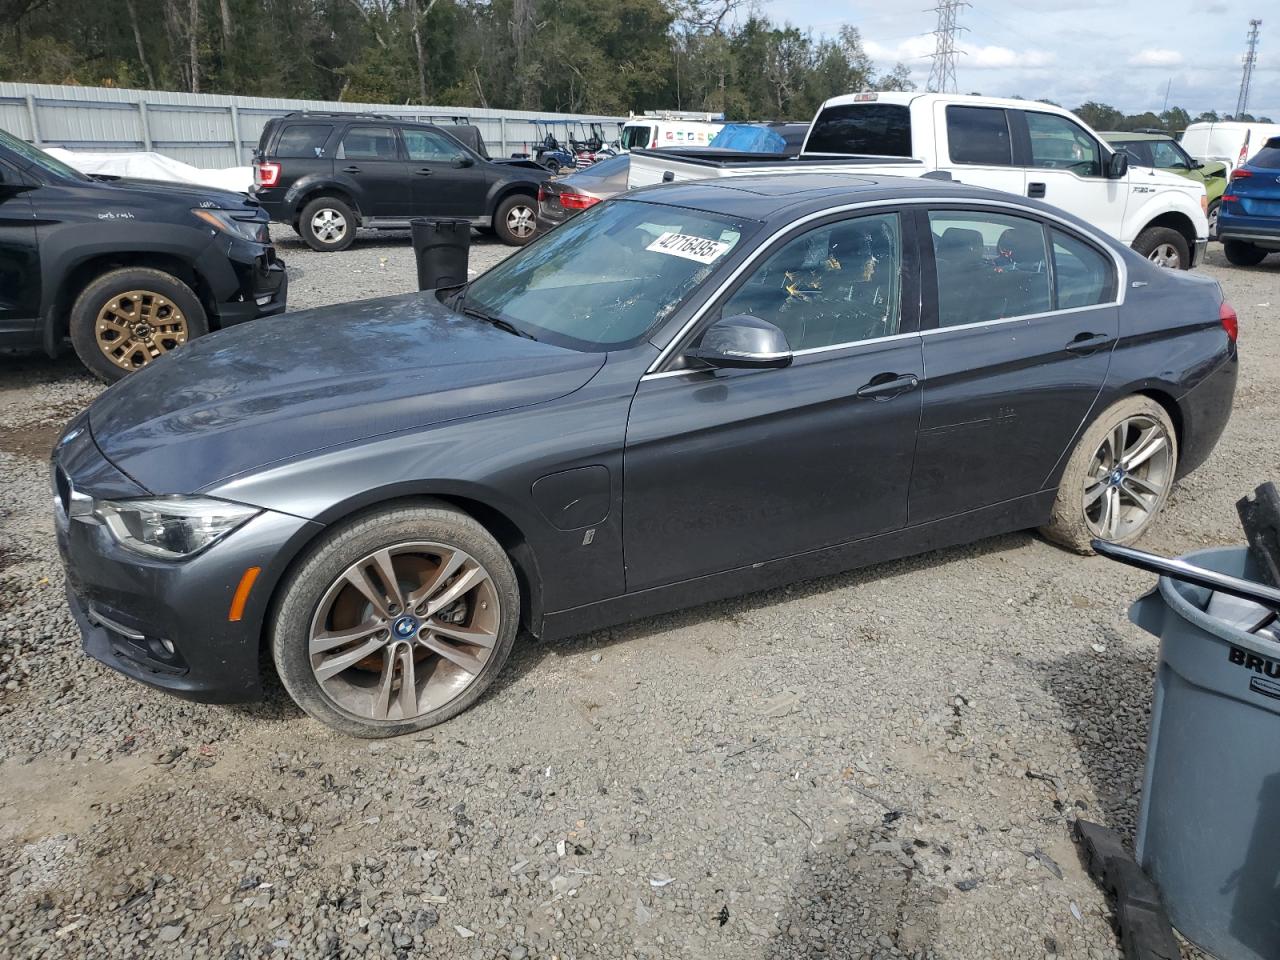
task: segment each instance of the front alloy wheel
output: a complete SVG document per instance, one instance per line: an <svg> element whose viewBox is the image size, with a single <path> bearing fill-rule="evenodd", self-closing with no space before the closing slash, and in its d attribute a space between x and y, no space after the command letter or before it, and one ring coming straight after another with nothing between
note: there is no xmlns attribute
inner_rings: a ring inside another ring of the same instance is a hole
<svg viewBox="0 0 1280 960"><path fill-rule="evenodd" d="M96 341L105 359L127 372L131 372L187 342L189 331L186 317L178 305L154 290L128 290L111 296L98 311L95 327Z"/></svg>
<svg viewBox="0 0 1280 960"><path fill-rule="evenodd" d="M520 591L510 559L491 534L471 516L434 500L411 500L370 512L333 527L304 555L280 587L280 600L269 625L272 653L281 681L294 700L311 716L344 733L361 737L388 737L422 730L468 709L494 680L513 647L520 616Z"/></svg>
<svg viewBox="0 0 1280 960"><path fill-rule="evenodd" d="M486 568L459 547L421 540L379 550L350 565L327 590L318 607L310 627L309 650L311 668L322 691L338 708L372 721L412 721L455 700L481 674L496 643L502 613L500 599Z"/></svg>
<svg viewBox="0 0 1280 960"><path fill-rule="evenodd" d="M1156 245L1148 254L1148 259L1158 266L1171 269L1180 269L1182 265L1180 253L1173 244L1168 242Z"/></svg>

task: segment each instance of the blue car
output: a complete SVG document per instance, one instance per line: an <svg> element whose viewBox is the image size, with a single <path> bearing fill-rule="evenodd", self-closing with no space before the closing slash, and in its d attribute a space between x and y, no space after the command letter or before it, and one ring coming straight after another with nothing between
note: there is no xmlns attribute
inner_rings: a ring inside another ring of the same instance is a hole
<svg viewBox="0 0 1280 960"><path fill-rule="evenodd" d="M1235 169L1222 200L1218 224L1219 238L1223 241L1225 257L1234 265L1256 266L1270 253L1280 251L1280 136L1268 140L1263 148L1245 164Z"/></svg>

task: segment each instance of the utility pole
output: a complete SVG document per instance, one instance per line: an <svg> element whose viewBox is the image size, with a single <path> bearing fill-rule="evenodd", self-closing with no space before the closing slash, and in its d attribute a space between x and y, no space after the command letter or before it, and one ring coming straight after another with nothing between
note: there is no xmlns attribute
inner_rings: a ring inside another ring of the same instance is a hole
<svg viewBox="0 0 1280 960"><path fill-rule="evenodd" d="M1246 113L1250 89L1252 74L1257 59L1256 50L1259 38L1259 28L1262 22L1259 18L1249 20L1250 29L1247 40L1248 45L1246 53L1243 58L1243 71L1240 89L1235 114L1237 118Z"/></svg>
<svg viewBox="0 0 1280 960"><path fill-rule="evenodd" d="M965 0L939 0L937 7L933 8L937 15L937 24L934 32L935 42L935 51L932 55L933 63L927 87L930 92L957 93L956 62L959 52L956 48L956 40L959 32L966 29L958 25L957 19L960 8L972 6Z"/></svg>
<svg viewBox="0 0 1280 960"><path fill-rule="evenodd" d="M1171 89L1172 78L1170 77L1167 84L1162 109L1162 114L1168 110L1168 102Z"/></svg>

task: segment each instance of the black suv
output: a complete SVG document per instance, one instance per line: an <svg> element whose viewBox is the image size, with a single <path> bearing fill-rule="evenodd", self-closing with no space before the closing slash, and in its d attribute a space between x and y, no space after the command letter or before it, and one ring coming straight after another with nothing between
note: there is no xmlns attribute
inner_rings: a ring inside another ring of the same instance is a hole
<svg viewBox="0 0 1280 960"><path fill-rule="evenodd" d="M411 218L420 216L465 219L483 231L492 230L507 244L524 245L536 232L536 198L539 185L549 177L548 171L531 160L489 160L440 126L379 115L304 113L272 119L264 127L255 161L255 195L274 220L290 224L313 250L340 251L351 245L357 227L405 228Z"/></svg>
<svg viewBox="0 0 1280 960"><path fill-rule="evenodd" d="M81 361L100 379L111 382L209 330L283 312L286 308L287 274L270 243L266 211L245 195L195 185L88 176L0 129L0 347L41 348L55 358L68 334Z"/></svg>

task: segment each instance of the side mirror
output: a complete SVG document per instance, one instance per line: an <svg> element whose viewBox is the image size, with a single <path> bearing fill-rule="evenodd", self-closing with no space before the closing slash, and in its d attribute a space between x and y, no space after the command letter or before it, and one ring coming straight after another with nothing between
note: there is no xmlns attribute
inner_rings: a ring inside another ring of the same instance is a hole
<svg viewBox="0 0 1280 960"><path fill-rule="evenodd" d="M1122 179L1128 171L1129 165L1129 158L1125 153L1118 151L1110 156L1106 164L1106 175L1108 179Z"/></svg>
<svg viewBox="0 0 1280 960"><path fill-rule="evenodd" d="M470 157L462 154L458 154L452 160L452 166L455 168L464 168L472 166L474 164L474 160Z"/></svg>
<svg viewBox="0 0 1280 960"><path fill-rule="evenodd" d="M790 365L793 355L784 333L773 323L745 314L719 319L706 331L697 347L687 352L687 356L703 361L717 368L781 368Z"/></svg>

